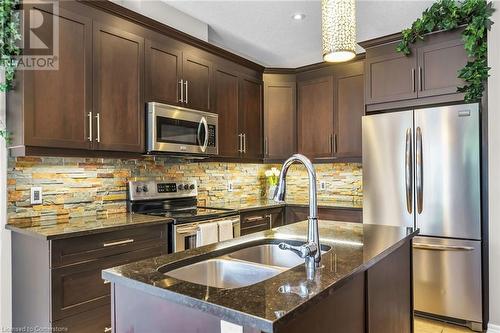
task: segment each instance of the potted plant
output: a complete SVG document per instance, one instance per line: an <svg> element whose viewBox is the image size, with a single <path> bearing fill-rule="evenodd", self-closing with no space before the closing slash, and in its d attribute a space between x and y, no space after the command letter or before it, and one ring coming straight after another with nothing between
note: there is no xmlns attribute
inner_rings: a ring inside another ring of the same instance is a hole
<svg viewBox="0 0 500 333"><path fill-rule="evenodd" d="M275 167L265 171L265 175L267 179L267 197L270 201L272 199L278 184L279 178L280 173L281 171Z"/></svg>

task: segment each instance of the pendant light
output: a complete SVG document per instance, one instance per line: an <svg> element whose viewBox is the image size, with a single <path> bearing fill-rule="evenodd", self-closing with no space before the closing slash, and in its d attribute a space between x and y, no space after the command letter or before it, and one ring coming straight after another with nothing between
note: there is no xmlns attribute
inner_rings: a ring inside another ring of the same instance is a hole
<svg viewBox="0 0 500 333"><path fill-rule="evenodd" d="M322 39L323 59L327 62L342 62L347 61L355 57L356 53L356 28L355 5L355 0L322 0Z"/></svg>

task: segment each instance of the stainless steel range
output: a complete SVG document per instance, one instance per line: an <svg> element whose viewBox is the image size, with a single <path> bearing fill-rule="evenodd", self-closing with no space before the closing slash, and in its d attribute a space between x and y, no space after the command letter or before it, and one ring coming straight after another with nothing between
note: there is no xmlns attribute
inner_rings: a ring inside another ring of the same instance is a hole
<svg viewBox="0 0 500 333"><path fill-rule="evenodd" d="M240 218L237 211L229 209L214 208L198 206L197 194L198 194L196 181L188 181L182 182L149 180L147 181L130 181L128 185L128 190L127 207L129 212L169 217L175 221L169 225L169 252L176 252L194 248L199 244L200 230L200 225L205 224L220 224L230 220L233 231L231 237L240 237Z"/></svg>

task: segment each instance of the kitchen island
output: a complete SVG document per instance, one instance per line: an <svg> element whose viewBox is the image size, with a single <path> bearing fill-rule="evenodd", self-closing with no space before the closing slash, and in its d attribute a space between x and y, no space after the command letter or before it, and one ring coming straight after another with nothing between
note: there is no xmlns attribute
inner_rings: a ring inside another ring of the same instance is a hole
<svg viewBox="0 0 500 333"><path fill-rule="evenodd" d="M413 304L412 283L411 240L417 233L414 229L319 220L319 231L323 252L321 264L313 276L308 275L302 262L294 253L278 249L276 244L283 241L298 245L306 240L307 222L301 222L182 252L152 258L104 270L102 277L112 284L112 326L115 333L136 332L338 332L402 333L412 332ZM209 261L223 263L230 266L214 266L204 272L200 268ZM256 248L261 248L260 257L239 255ZM252 265L253 269L233 270L235 264ZM212 279L215 274L220 279Z"/></svg>

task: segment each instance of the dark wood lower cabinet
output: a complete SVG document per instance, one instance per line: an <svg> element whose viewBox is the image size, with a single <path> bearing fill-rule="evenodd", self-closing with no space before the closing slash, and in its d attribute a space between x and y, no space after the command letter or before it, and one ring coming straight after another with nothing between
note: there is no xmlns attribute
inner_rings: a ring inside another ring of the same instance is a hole
<svg viewBox="0 0 500 333"><path fill-rule="evenodd" d="M362 210L353 208L352 209L346 208L333 208L320 207L318 210L318 215L319 219L329 220L362 223ZM285 224L288 224L306 220L309 215L309 208L302 206L291 206L286 206L286 213Z"/></svg>
<svg viewBox="0 0 500 333"><path fill-rule="evenodd" d="M245 212L240 214L241 228L241 234L242 236L280 226L306 220L309 215L309 208L301 205L287 205L286 207L262 209ZM361 223L362 221L362 209L351 209L319 207L318 212L319 219Z"/></svg>
<svg viewBox="0 0 500 333"><path fill-rule="evenodd" d="M57 240L46 240L14 232L12 234L13 274L13 310L13 327L46 327L55 330L60 328L69 333L90 333L111 332L111 297L110 284L102 279L101 270L160 255L167 253L167 225L156 225L103 233Z"/></svg>

